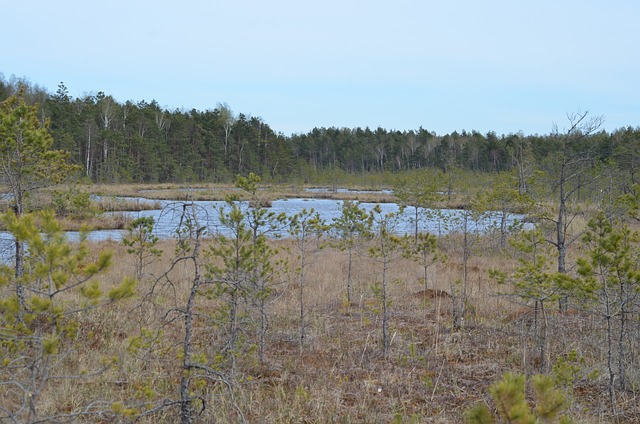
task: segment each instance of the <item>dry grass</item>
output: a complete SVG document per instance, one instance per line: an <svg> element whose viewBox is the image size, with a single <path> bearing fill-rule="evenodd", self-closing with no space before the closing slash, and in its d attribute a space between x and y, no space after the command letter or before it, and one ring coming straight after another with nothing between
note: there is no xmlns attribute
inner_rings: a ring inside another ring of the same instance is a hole
<svg viewBox="0 0 640 424"><path fill-rule="evenodd" d="M276 286L269 305L270 325L265 363L244 359L241 376L236 376L235 399L249 422L280 423L306 422L385 423L401 418L403 422L462 423L464 411L479 400L491 404L486 388L506 371L533 373L537 365L534 353L529 347L530 338L528 311L496 293L505 290L487 277L490 268L507 270L514 267L514 259L504 252L478 248L484 255L470 258L468 282L469 305L462 330L452 330L450 284L462 278L461 258L453 246L449 246L449 262L431 267L431 286L425 291L419 266L400 258L390 269L390 357L382 356L379 305L371 287L381 276L376 264L364 256L356 257L352 304L345 302L347 254L327 247L311 254L305 291L307 338L302 352L298 345L298 288L293 275ZM174 268L170 282L154 283L168 268L173 256L173 241L162 241L163 257L146 270L150 276L139 284L140 297L85 314L79 337L82 348L69 358L69 367L96 368L101 357L118 356L120 362L103 375L80 384L63 381L47 392L46 408L71 410L93 399L142 402L177 397L180 372L179 350L183 334L179 318L163 328L163 338L155 345L134 354L128 351L129 338L157 328L171 309L185 303L194 271L187 265ZM585 359L585 373L602 365L604 353L595 336L600 330L599 323L590 316L551 314L551 357L558 357L577 348ZM574 388L572 410L581 422L615 422L607 414L606 389L603 383L580 379ZM225 387L211 383L206 391L208 406L197 422L239 422ZM105 281L108 286L134 273L133 260L116 242L102 242L95 249L113 249L115 263ZM196 346L210 353L220 341L219 331L200 320L196 335ZM632 392L619 394L619 408L627 423L640 421L640 409ZM170 408L141 422L174 422L178 410ZM197 308L202 313L215 311L220 305L218 300L200 297ZM141 302L153 288L154 302ZM286 241L273 242L283 248L291 244ZM147 386L153 389L147 400L144 393Z"/></svg>
<svg viewBox="0 0 640 424"><path fill-rule="evenodd" d="M129 184L125 185L95 185L88 188L93 193L108 196L142 197L151 199L168 200L225 200L229 195L245 200L249 200L249 194L232 185L220 184L199 184L186 186L177 184L145 185ZM302 187L293 185L267 185L261 187L257 194L258 200L264 202L287 198L323 198L341 200L351 199L367 202L376 202L383 203L395 201L395 196L381 192L359 192L359 187L347 192L319 192L307 191ZM370 191L363 188L361 191Z"/></svg>
<svg viewBox="0 0 640 424"><path fill-rule="evenodd" d="M249 194L229 184L195 184L191 185L169 184L99 184L86 187L89 192L107 197L138 197L161 200L180 200L213 201L224 200L230 196L243 200L249 200ZM274 200L290 198L307 198L345 200L354 200L371 203L386 203L397 202L396 196L378 189L373 190L366 186L351 186L349 191L307 191L305 186L282 184L284 185L262 185L257 194L258 202L262 204L268 204ZM454 193L444 197L439 203L432 205L437 208L456 209L464 208L469 205L465 195Z"/></svg>
<svg viewBox="0 0 640 424"><path fill-rule="evenodd" d="M462 423L465 409L480 401L492 405L487 388L506 371L535 373L539 364L533 344L531 311L498 294L506 291L487 276L491 268L508 272L517 266L513 254L495 248L495 240L479 240L469 261L467 280L468 306L462 329L453 331L451 288L464 278L460 239L440 240L440 247L449 257L448 263L431 266L429 288L424 288L420 266L401 258L390 268L390 353L386 359L382 353L380 305L372 288L380 279L380 266L362 254L356 257L353 272L353 295L351 303L346 302L347 253L327 247L310 255L305 294L307 336L302 351L298 344L299 308L294 259L285 250L279 255L290 260L292 273L275 286L268 307L270 323L264 364L250 356L241 360L241 373L234 376L234 398L249 422L272 423L320 423L331 422L360 423L413 422ZM77 380L61 379L50 386L41 402L43 414L74 411L98 398L103 409L109 410L113 402L146 404L176 398L181 375L180 342L184 338L182 321L175 311L185 304L194 272L188 264L180 264L170 272L170 280L159 278L170 268L176 243L162 240L163 256L146 269L148 276L140 282L139 297L82 314L77 347L60 365L62 375L100 368L104 357L118 357L117 364L95 378ZM584 359L583 369L571 394L577 422L617 422L609 416L605 380L590 381L583 376L605 364L601 322L591 316L579 313L561 315L551 309L549 318L550 358L558 358L575 349ZM126 186L91 186L91 190L107 196L136 196L153 198L213 200L243 193L230 186ZM205 392L208 405L198 422L239 422L225 386L209 382ZM113 266L103 280L106 288L135 273L134 260L119 243L108 241L93 245L94 251L113 250ZM195 336L195 347L213 356L225 335L203 318L199 318ZM618 422L640 422L640 408L634 391L618 393ZM301 192L299 187L270 187L259 192L259 202L285 197L318 197L318 193ZM161 339L145 338L149 345L135 352L130 349L130 338L161 329ZM170 408L141 420L146 423L176 422L177 408ZM204 316L220 309L220 300L200 296L196 310ZM394 201L389 194L357 194L358 201ZM123 228L127 222L119 215L108 217L120 222L91 225L95 228ZM353 193L322 193L326 197L338 199L353 198ZM272 243L295 252L288 240ZM586 222L579 218L573 231L578 233ZM637 370L629 371L634 383L640 383ZM0 403L13 402L0 393ZM99 422L94 415L85 422ZM460 200L452 197L450 207ZM71 221L64 228L74 228Z"/></svg>
<svg viewBox="0 0 640 424"><path fill-rule="evenodd" d="M113 214L99 215L80 220L67 217L62 217L58 219L63 229L67 231L78 231L84 228L91 230L118 229L125 229L132 220L129 216L122 213L111 213Z"/></svg>
<svg viewBox="0 0 640 424"><path fill-rule="evenodd" d="M129 211L138 212L148 210L156 210L161 209L162 205L159 201L142 201L139 199L126 198L110 197L103 197L96 201L95 205L101 212L114 212Z"/></svg>

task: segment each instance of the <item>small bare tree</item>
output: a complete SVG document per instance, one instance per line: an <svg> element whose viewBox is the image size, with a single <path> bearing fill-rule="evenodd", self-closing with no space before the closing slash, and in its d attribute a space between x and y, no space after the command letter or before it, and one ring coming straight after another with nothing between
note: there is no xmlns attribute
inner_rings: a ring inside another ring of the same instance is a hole
<svg viewBox="0 0 640 424"><path fill-rule="evenodd" d="M219 328L217 320L218 309L203 311L200 304L203 299L209 299L215 290L215 282L209 278L203 243L208 228L200 223L202 212L194 203L183 203L173 207L175 212L180 213L180 221L176 231L176 249L174 258L165 272L153 281L149 289L142 297L142 308L158 310L160 318L158 331L148 332L134 339L134 345L140 345L144 338L157 339L150 342L160 346L164 345L162 329L171 329L173 333L181 334L179 341L169 341L170 351L175 349L173 357L180 361L177 367L172 363L173 359L168 358L167 369L180 372L175 378L179 383L176 398L168 398L137 407L142 410L136 415L151 417L169 408L178 408L178 420L184 424L190 424L209 407L208 389L212 386L226 387L236 420L246 422L244 415L235 402L233 388L233 381L227 374L228 369L217 365L215 352L218 346L210 346L202 340L203 330Z"/></svg>
<svg viewBox="0 0 640 424"><path fill-rule="evenodd" d="M226 165L228 159L229 153L229 145L232 129L235 124L237 119L231 109L227 103L219 103L217 106L217 110L219 114L220 120L222 124L224 132L223 136L224 156L224 161Z"/></svg>
<svg viewBox="0 0 640 424"><path fill-rule="evenodd" d="M554 177L554 187L557 197L556 210L543 215L543 219L552 223L554 228L553 236L547 240L557 249L557 258L558 272L564 274L568 272L566 261L567 251L570 246L580 238L582 232L576 230L572 225L575 219L580 213L572 203L576 198L581 188L585 187L593 183L598 177L597 173L592 173L595 151L584 147L585 141L599 130L605 119L601 116L589 117L589 111L567 114L569 126L563 133L559 131L557 125L554 125L554 133L560 144L553 167ZM559 300L559 307L562 311L566 311L568 307L568 296L561 296Z"/></svg>

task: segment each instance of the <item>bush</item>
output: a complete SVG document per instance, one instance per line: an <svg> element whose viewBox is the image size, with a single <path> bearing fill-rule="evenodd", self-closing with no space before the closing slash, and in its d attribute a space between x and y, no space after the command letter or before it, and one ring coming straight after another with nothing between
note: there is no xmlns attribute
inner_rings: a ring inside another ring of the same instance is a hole
<svg viewBox="0 0 640 424"><path fill-rule="evenodd" d="M58 216L68 216L80 218L85 218L94 215L95 211L92 205L91 197L90 193L82 192L75 192L70 189L68 190L54 190L52 194L52 203Z"/></svg>
<svg viewBox="0 0 640 424"><path fill-rule="evenodd" d="M535 403L533 411L525 399L525 387L526 379L524 375L511 373L505 373L502 379L494 384L488 389L497 407L498 416L507 423L522 424L533 424L541 422L549 423L556 422L567 424L572 422L570 417L562 414L567 408L567 403L563 394L555 386L555 381L552 377L545 375L536 375L531 378L531 384L534 393ZM467 422L475 424L486 424L495 423L496 419L486 405L480 404L468 410L466 414Z"/></svg>

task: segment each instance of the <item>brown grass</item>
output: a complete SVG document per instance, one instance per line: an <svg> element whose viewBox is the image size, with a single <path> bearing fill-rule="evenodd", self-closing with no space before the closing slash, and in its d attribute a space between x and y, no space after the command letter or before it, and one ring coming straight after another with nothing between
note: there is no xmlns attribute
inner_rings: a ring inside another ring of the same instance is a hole
<svg viewBox="0 0 640 424"><path fill-rule="evenodd" d="M199 184L186 186L176 184L144 185L128 184L126 185L96 185L88 187L91 192L105 196L112 196L139 197L163 200L225 200L228 196L232 196L249 201L250 195L232 185L216 184ZM357 193L358 188L354 188L352 192L316 192L306 191L304 187L288 185L265 185L260 188L257 194L259 200L265 202L287 198L321 198L341 200L359 200L365 202L374 202L383 203L395 201L395 196L380 192L366 193Z"/></svg>
<svg viewBox="0 0 640 424"><path fill-rule="evenodd" d="M78 231L84 228L91 230L125 229L132 220L129 216L121 213L113 213L115 214L98 215L85 219L79 220L67 217L63 217L59 219L61 226L67 231Z"/></svg>
<svg viewBox="0 0 640 424"><path fill-rule="evenodd" d="M479 401L492 405L487 388L506 371L535 374L539 361L532 346L532 310L512 302L488 275L491 268L509 272L516 267L516 258L509 252L496 249L494 240L479 240L469 261L467 281L468 306L462 330L453 330L451 288L464 278L460 240L452 237L439 243L449 257L448 262L431 266L429 288L424 288L420 266L403 258L393 263L390 272L390 356L386 358L381 354L380 305L371 287L380 280L379 266L363 254L356 256L353 272L353 299L346 303L346 253L327 247L311 254L304 300L307 312L307 337L302 352L298 345L298 288L294 272L296 264L290 253L282 251L280 257L289 259L292 272L275 285L268 308L270 323L264 364L251 357L241 362L241 374L234 377L236 402L250 422L279 423L307 422L384 423L401 418L403 422L462 423L465 410ZM73 411L97 399L105 400L104 409L116 401L141 403L177 397L181 369L179 358L183 329L178 315L169 325L159 326L186 302L194 270L185 263L173 268L169 281L159 278L171 267L175 242L162 240L163 256L145 270L148 276L140 282L139 297L82 314L77 347L62 363L61 374L80 369L98 369L104 357L118 357L117 364L98 377L84 380L59 380L46 391L42 403L43 413ZM577 311L561 315L549 305L550 358L559 358L575 348L584 359L583 372L574 387L572 411L580 422L615 422L608 412L606 387L602 380L590 381L583 376L603 366L605 357L600 320ZM200 199L220 199L240 192L229 186L202 186L193 191L170 185L160 186L107 186L91 187L102 194L176 199L178 194ZM209 383L206 391L208 406L198 422L239 422L224 385ZM113 266L103 280L106 288L135 273L134 260L119 243L108 241L93 245L94 252L106 249L114 251ZM224 337L202 317L196 329L196 346L211 355ZM640 409L633 391L618 393L618 409L625 422L640 422ZM283 197L318 197L317 193L300 192L288 187L271 187L259 193L261 202ZM162 328L163 338L134 353L129 349L130 338ZM220 300L199 297L197 307L202 316L220 309ZM177 411L175 407L146 418L141 422L175 422ZM127 220L117 215L108 218L119 222L104 223L104 227L124 227ZM362 201L381 201L377 194L357 195ZM294 251L291 242L283 239L272 244ZM327 193L332 198L348 198L349 193Z"/></svg>
<svg viewBox="0 0 640 424"><path fill-rule="evenodd" d="M381 353L379 304L370 288L381 277L377 265L363 255L356 257L352 304L345 302L347 254L327 247L311 254L305 294L308 336L303 350L298 349L298 295L295 275L281 281L275 288L268 308L270 323L265 364L250 360L242 361L242 377L236 380L235 399L249 422L282 423L299 422L318 423L331 422L376 423L402 418L402 422L462 423L465 409L480 401L492 404L486 389L506 371L533 373L536 367L535 353L528 346L530 321L525 317L528 311L497 293L506 290L487 277L489 269L514 267L514 259L504 252L488 249L470 259L468 282L469 306L462 330L452 331L451 285L462 278L460 255L451 248L449 262L432 266L430 287L425 291L419 266L402 258L392 265L389 289L391 350L388 360ZM152 348L133 354L128 351L129 338L156 328L173 307L184 305L194 269L180 265L171 274L171 282L156 283L156 278L167 271L173 255L174 242L162 241L163 257L146 270L150 275L139 284L140 297L85 314L80 334L81 347L68 365L95 367L103 356L119 356L118 365L99 377L79 384L63 381L47 392L46 408L72 410L92 399L145 402L144 387L153 387L152 400L176 397L180 372L179 349L183 334L179 318L163 328L163 338ZM585 359L586 372L600 367L604 352L594 337L583 338L583 334L599 334L599 323L590 316L550 314L551 356L556 358L577 347ZM581 422L608 422L605 385L581 378L574 388L572 410ZM210 403L198 422L238 422L224 386L210 383L206 392ZM108 286L134 273L133 260L115 241L96 244L96 250L114 249L114 265L105 281ZM220 342L220 335L204 321L199 321L195 344L206 351ZM631 421L640 420L640 410L631 393L620 393L618 409ZM142 422L175 422L177 409L169 409ZM205 314L220 307L219 301L200 297L197 309ZM154 297L152 303L141 301L153 289ZM291 247L290 241L273 242L281 247Z"/></svg>
<svg viewBox="0 0 640 424"><path fill-rule="evenodd" d="M162 206L160 202L144 201L138 199L111 197L103 197L96 201L95 205L101 212L116 212L129 211L138 212L148 210L154 210L161 209Z"/></svg>
<svg viewBox="0 0 640 424"><path fill-rule="evenodd" d="M98 184L83 186L83 190L106 197L139 197L148 199L169 200L217 201L226 199L230 196L243 200L250 200L250 195L232 184L218 184L206 183L183 185L185 184L166 183L168 184ZM257 196L259 202L266 204L274 200L290 198L315 198L341 200L354 200L373 203L384 203L397 202L395 195L384 192L380 189L391 189L391 187L377 186L374 190L369 186L361 186L355 185L349 186L349 191L309 191L305 189L315 187L291 184L265 184L260 186ZM432 207L436 208L457 209L468 208L468 196L458 193L453 193L444 197Z"/></svg>

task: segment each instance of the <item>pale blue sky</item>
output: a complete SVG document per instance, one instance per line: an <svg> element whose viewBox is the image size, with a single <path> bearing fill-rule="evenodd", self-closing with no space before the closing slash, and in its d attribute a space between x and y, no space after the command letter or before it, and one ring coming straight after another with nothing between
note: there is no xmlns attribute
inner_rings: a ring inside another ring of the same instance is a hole
<svg viewBox="0 0 640 424"><path fill-rule="evenodd" d="M305 133L317 126L364 127L404 130L423 128L441 134L464 130L506 134L516 132L548 134L554 125L566 126L566 113L589 110L592 115L604 115L606 130L640 125L640 3L636 0L556 0L520 1L508 0L376 1L325 0L321 2L282 0L182 0L121 0L99 1L75 0L11 0L2 5L0 71L6 77L24 77L54 93L62 80L73 97L103 91L121 101L157 100L162 107L206 110L226 101L233 111L263 118L277 133Z"/></svg>

